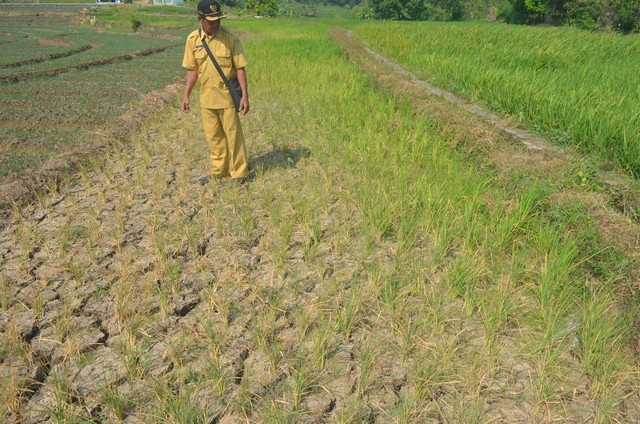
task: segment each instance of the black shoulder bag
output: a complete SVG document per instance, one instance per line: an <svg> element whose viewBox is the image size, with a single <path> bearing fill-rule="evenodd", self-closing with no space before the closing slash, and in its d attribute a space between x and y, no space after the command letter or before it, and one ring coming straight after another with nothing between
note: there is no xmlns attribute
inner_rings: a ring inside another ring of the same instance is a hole
<svg viewBox="0 0 640 424"><path fill-rule="evenodd" d="M203 36L201 30L199 30L199 34L203 45L215 67L229 91L237 111L240 111L240 103L242 96L242 91L239 83L237 78L230 80L225 76L223 72L211 51Z"/></svg>

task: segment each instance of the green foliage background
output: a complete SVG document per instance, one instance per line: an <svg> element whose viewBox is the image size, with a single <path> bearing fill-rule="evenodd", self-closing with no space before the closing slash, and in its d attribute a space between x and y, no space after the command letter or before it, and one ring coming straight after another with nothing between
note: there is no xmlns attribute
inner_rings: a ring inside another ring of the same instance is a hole
<svg viewBox="0 0 640 424"><path fill-rule="evenodd" d="M575 25L587 29L605 28L626 33L637 32L640 27L640 0L509 0L509 8L505 9L503 16L506 21L514 23L559 25L566 24Z"/></svg>
<svg viewBox="0 0 640 424"><path fill-rule="evenodd" d="M321 1L307 0L298 1L288 0L224 0L225 5L242 9L263 16L317 16L317 9L322 6L330 6L345 7L353 10L353 18L360 19L434 21L485 20L530 25L568 25L590 30L600 29L625 33L632 33L640 31L640 0L325 0Z"/></svg>

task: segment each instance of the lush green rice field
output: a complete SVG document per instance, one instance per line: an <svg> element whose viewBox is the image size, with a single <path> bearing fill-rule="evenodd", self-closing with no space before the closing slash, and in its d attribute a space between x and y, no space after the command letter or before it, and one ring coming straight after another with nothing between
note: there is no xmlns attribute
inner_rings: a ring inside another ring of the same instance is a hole
<svg viewBox="0 0 640 424"><path fill-rule="evenodd" d="M636 177L640 176L640 86L638 76L640 49L640 37L586 32L569 28L542 28L483 23L455 23L377 22L358 26L356 32L375 49L403 65L424 79L459 93L473 100L478 99L498 111L513 115L526 124L552 136L562 144L573 145L586 152L596 151L606 158L617 163Z"/></svg>

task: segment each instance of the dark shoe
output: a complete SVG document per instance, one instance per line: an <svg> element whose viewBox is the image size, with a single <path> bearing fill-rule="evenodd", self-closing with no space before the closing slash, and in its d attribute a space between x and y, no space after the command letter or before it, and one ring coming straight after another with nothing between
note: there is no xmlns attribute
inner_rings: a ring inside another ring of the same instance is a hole
<svg viewBox="0 0 640 424"><path fill-rule="evenodd" d="M203 186L207 184L211 179L211 176L208 175L200 177L198 180L197 180L199 184Z"/></svg>
<svg viewBox="0 0 640 424"><path fill-rule="evenodd" d="M248 180L247 177L243 177L239 178L233 178L232 181L233 185L241 186L245 185Z"/></svg>

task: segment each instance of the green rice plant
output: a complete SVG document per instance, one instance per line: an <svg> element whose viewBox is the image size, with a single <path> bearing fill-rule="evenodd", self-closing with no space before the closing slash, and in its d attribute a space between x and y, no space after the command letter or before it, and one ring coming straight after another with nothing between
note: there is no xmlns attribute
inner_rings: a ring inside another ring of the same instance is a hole
<svg viewBox="0 0 640 424"><path fill-rule="evenodd" d="M517 239L526 237L526 227L527 223L532 217L536 210L543 201L548 192L548 188L540 184L535 184L527 191L522 194L519 200L515 205L503 204L498 205L497 210L492 216L493 221L490 225L495 229L495 239L492 243L496 249L508 249Z"/></svg>
<svg viewBox="0 0 640 424"><path fill-rule="evenodd" d="M459 233L459 224L455 219L451 221L446 212L442 212L436 215L431 223L433 230L434 247L432 255L435 264L441 264L445 258L451 255L455 250ZM442 211L449 209L448 204L447 207L443 207Z"/></svg>
<svg viewBox="0 0 640 424"><path fill-rule="evenodd" d="M251 416L253 412L254 399L251 393L250 386L250 380L245 375L236 390L234 392L229 403L244 416Z"/></svg>
<svg viewBox="0 0 640 424"><path fill-rule="evenodd" d="M208 365L205 371L205 377L210 384L214 387L218 395L222 397L226 396L228 393L232 384L232 376L230 376L228 371L224 369L223 365L219 361L215 360L208 361Z"/></svg>
<svg viewBox="0 0 640 424"><path fill-rule="evenodd" d="M300 408L303 400L311 390L314 384L314 379L313 374L307 367L303 358L298 358L295 364L288 372L288 377L290 386L293 393L292 407L295 411Z"/></svg>
<svg viewBox="0 0 640 424"><path fill-rule="evenodd" d="M140 340L129 330L125 329L122 333L121 342L119 348L121 355L122 361L127 373L128 379L132 381L138 381L144 379L148 372L149 364L145 354L145 350Z"/></svg>
<svg viewBox="0 0 640 424"><path fill-rule="evenodd" d="M479 310L482 316L484 331L485 344L489 349L493 348L495 343L499 340L500 334L506 330L508 322L517 312L517 303L516 301L518 294L514 287L515 285L510 275L502 275L494 286L488 287L480 301Z"/></svg>
<svg viewBox="0 0 640 424"><path fill-rule="evenodd" d="M56 368L51 371L50 375L53 394L53 405L48 406L50 409L50 416L53 421L61 423L66 422L70 417L71 409L74 402L73 400L75 396L70 380L63 370Z"/></svg>
<svg viewBox="0 0 640 424"><path fill-rule="evenodd" d="M177 375L182 376L190 374L190 369L186 366L193 358L194 352L186 347L190 346L190 340L185 337L178 337L173 339L171 344L166 351L166 355L170 358L174 366ZM185 380L189 380L186 377Z"/></svg>
<svg viewBox="0 0 640 424"><path fill-rule="evenodd" d="M576 349L579 353L585 373L592 377L593 384L591 388L593 398L604 400L608 397L618 397L616 380L623 373L627 373L625 355L620 346L619 340L623 338L625 330L616 320L601 320L603 316L617 315L615 304L614 295L609 288L603 287L595 291L583 306L580 318L580 325L575 336L577 344Z"/></svg>
<svg viewBox="0 0 640 424"><path fill-rule="evenodd" d="M263 311L263 316L260 318L264 318L264 323L274 323L278 320L285 310L282 306L283 299L285 295L280 291L276 290L272 290L266 289L261 295L262 304L266 307Z"/></svg>
<svg viewBox="0 0 640 424"><path fill-rule="evenodd" d="M363 312L364 306L361 293L353 291L350 295L343 294L341 298L347 297L339 307L332 331L341 335L344 340L348 340L351 334L358 323Z"/></svg>
<svg viewBox="0 0 640 424"><path fill-rule="evenodd" d="M459 214L460 223L459 224L462 228L462 240L464 245L470 247L475 247L483 243L486 233L486 212L482 194L487 191L484 185L488 183L487 179L478 184L473 186L466 192L461 190L460 204L455 206Z"/></svg>
<svg viewBox="0 0 640 424"><path fill-rule="evenodd" d="M333 328L326 325L320 325L312 334L312 343L310 357L314 366L316 371L322 371L325 367L328 356L330 352L334 347L335 341L333 338Z"/></svg>
<svg viewBox="0 0 640 424"><path fill-rule="evenodd" d="M322 239L324 234L324 230L323 226L316 216L305 218L305 232L309 235L304 245L304 257L306 262L312 262L316 254L319 245Z"/></svg>
<svg viewBox="0 0 640 424"><path fill-rule="evenodd" d="M86 228L82 226L76 226L69 224L63 227L58 238L59 241L60 251L64 253L68 252L70 247L80 239L86 238L88 232Z"/></svg>
<svg viewBox="0 0 640 424"><path fill-rule="evenodd" d="M303 307L297 308L294 312L294 316L295 326L297 330L299 340L306 340L308 333L309 335L316 324L315 321L315 316L311 314L313 310L311 305L306 305Z"/></svg>
<svg viewBox="0 0 640 424"><path fill-rule="evenodd" d="M391 195L381 183L374 181L366 182L361 189L361 197L362 201L361 208L361 213L367 218L374 240L381 240L391 235L393 228L392 224L394 220L399 201L393 201Z"/></svg>
<svg viewBox="0 0 640 424"><path fill-rule="evenodd" d="M477 305L478 301L478 291L486 272L486 265L482 258L471 252L463 251L455 258L453 263L447 271L446 278L449 294L453 297L463 297L467 306L469 311L473 311Z"/></svg>
<svg viewBox="0 0 640 424"><path fill-rule="evenodd" d="M12 294L11 287L4 272L0 273L0 309L3 313L7 311L11 305L12 301Z"/></svg>
<svg viewBox="0 0 640 424"><path fill-rule="evenodd" d="M337 424L347 424L355 422L365 422L370 421L372 416L370 408L368 408L366 404L357 399L349 398L341 409L334 414L333 421Z"/></svg>
<svg viewBox="0 0 640 424"><path fill-rule="evenodd" d="M70 319L72 315L71 310L67 308L58 320L53 323L53 328L56 342L60 344L64 343L65 340L72 330L72 328L70 325Z"/></svg>
<svg viewBox="0 0 640 424"><path fill-rule="evenodd" d="M287 408L287 402L281 399L276 398L273 394L268 393L262 401L260 410L256 412L255 419L259 422L267 424L289 423L296 422L296 418L300 415L297 411Z"/></svg>
<svg viewBox="0 0 640 424"><path fill-rule="evenodd" d="M253 215L253 211L249 208L239 208L235 210L238 217L238 221L241 230L240 234L246 239L250 239L254 232L256 228L256 221Z"/></svg>
<svg viewBox="0 0 640 424"><path fill-rule="evenodd" d="M152 387L156 398L151 415L155 421L175 424L182 423L189 423L208 422L206 411L202 411L200 407L192 401L193 388L189 386L180 384L176 387L163 381L158 381Z"/></svg>
<svg viewBox="0 0 640 424"><path fill-rule="evenodd" d="M458 422L473 423L479 423L483 422L483 416L486 407L482 399L469 399L461 395L459 398L452 402L454 405L453 409L454 411L453 415Z"/></svg>
<svg viewBox="0 0 640 424"><path fill-rule="evenodd" d="M425 206L423 200L424 194L420 192L419 186L425 183L421 180L412 191L406 194L406 198L400 204L398 210L398 221L396 225L396 231L398 238L400 253L405 252L409 252L413 246L420 227L423 225L424 218L424 210Z"/></svg>
<svg viewBox="0 0 640 424"><path fill-rule="evenodd" d="M283 355L281 343L279 341L270 331L265 325L264 323L255 322L248 328L256 347L262 350L266 354L269 359L272 370L276 371Z"/></svg>
<svg viewBox="0 0 640 424"><path fill-rule="evenodd" d="M400 63L422 78L454 91L472 100L479 100L500 112L505 112L517 117L532 127L551 134L560 143L574 145L585 151L594 150L616 162L633 175L639 176L640 150L636 142L640 129L640 116L633 106L639 99L634 84L634 61L640 48L637 38L589 32L566 28L543 28L489 24L476 22L454 23L376 23L359 24L354 30L376 50ZM381 35L390 33L403 36L388 37ZM477 43L468 43L471 38Z"/></svg>
<svg viewBox="0 0 640 424"><path fill-rule="evenodd" d="M428 350L420 352L425 355L425 359L416 365L415 369L411 370L411 377L416 401L420 403L431 401L442 395L444 386L451 383L455 378L454 370L455 368L455 357L457 349L453 343L449 341L432 346L428 346Z"/></svg>
<svg viewBox="0 0 640 424"><path fill-rule="evenodd" d="M106 411L102 412L110 419L116 418L114 419L119 422L124 422L128 410L134 406L132 400L127 396L121 393L116 385L110 384L105 384L100 390L100 397L99 395L100 404L106 406Z"/></svg>
<svg viewBox="0 0 640 424"><path fill-rule="evenodd" d="M396 276L392 276L389 278L384 280L380 289L379 299L386 308L390 316L392 325L396 326L400 326L404 324L406 311L406 305L410 296L409 291L410 283L406 282L402 277Z"/></svg>
<svg viewBox="0 0 640 424"><path fill-rule="evenodd" d="M401 340L399 343L400 356L401 362L403 364L415 354L417 344L417 340L423 329L417 321L411 318L406 318L406 320L394 326L394 332L400 336Z"/></svg>
<svg viewBox="0 0 640 424"><path fill-rule="evenodd" d="M181 285L182 277L184 269L184 264L180 260L172 259L167 262L164 270L166 273L166 277L168 280L173 294L179 293L181 289Z"/></svg>
<svg viewBox="0 0 640 424"><path fill-rule="evenodd" d="M562 362L561 355L564 349L557 346L552 346L547 349L536 356L535 368L536 372L531 378L530 390L532 391L534 409L535 415L539 414L544 415L549 413L551 405L560 401L559 385L568 371Z"/></svg>
<svg viewBox="0 0 640 424"><path fill-rule="evenodd" d="M363 399L367 387L371 384L371 380L375 367L376 361L379 351L373 346L377 343L372 340L367 340L360 348L357 356L358 372L358 377L355 389L355 395L356 399L361 400Z"/></svg>
<svg viewBox="0 0 640 424"><path fill-rule="evenodd" d="M268 247L269 251L268 251L267 255L274 268L274 269L278 276L283 277L287 273L288 263L288 254L289 244L285 239L279 238L269 242ZM292 228L290 233L288 233L292 235ZM291 235L287 237L291 238Z"/></svg>
<svg viewBox="0 0 640 424"><path fill-rule="evenodd" d="M71 260L69 264L66 266L67 270L71 275L73 277L74 281L83 286L86 281L87 273L87 268L85 264L79 261Z"/></svg>
<svg viewBox="0 0 640 424"><path fill-rule="evenodd" d="M535 289L539 306L540 328L543 333L541 348L552 345L563 338L563 330L571 320L571 316L575 309L577 303L584 293L576 279L571 277L575 267L577 251L571 240L562 240L562 236L555 230L550 230L539 228L537 235L537 240L544 252L539 277L539 284Z"/></svg>
<svg viewBox="0 0 640 424"><path fill-rule="evenodd" d="M207 339L210 357L211 361L215 362L219 360L220 349L222 342L216 330L213 326L211 322L204 323L204 329Z"/></svg>

